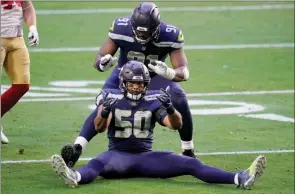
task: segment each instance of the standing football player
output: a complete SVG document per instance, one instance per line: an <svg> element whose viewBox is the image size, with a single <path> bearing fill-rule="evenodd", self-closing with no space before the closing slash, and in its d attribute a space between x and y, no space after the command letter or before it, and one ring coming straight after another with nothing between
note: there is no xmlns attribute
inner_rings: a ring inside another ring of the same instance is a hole
<svg viewBox="0 0 295 194"><path fill-rule="evenodd" d="M193 150L194 146L192 138L193 132L193 126L192 117L184 90L180 86L177 82L186 81L189 77L188 62L183 49L184 39L183 35L180 29L174 26L161 21L159 8L154 3L144 2L135 8L132 16L119 18L114 21L110 29L107 39L100 49L95 59L94 66L98 70L102 72L106 71L117 63L116 57L113 57L120 47L120 54L118 64L114 69L102 89L112 88L110 89L119 89L119 80L118 76L121 68L128 60L135 60L143 62L149 69L151 73L151 79L150 90L157 90L170 86L171 90L172 101L175 107L182 116L183 127L179 132L181 140L181 146L183 150L183 155L195 157ZM97 133L94 128L93 121L98 110L94 110L86 120L78 137L73 145L67 145L62 148L62 156L69 166L73 165L78 159L81 153L85 148L88 143ZM169 54L172 67L171 68L164 62Z"/></svg>
<svg viewBox="0 0 295 194"><path fill-rule="evenodd" d="M147 67L141 62L131 60L122 67L120 74L120 90L112 89L103 89L97 99L97 112L94 121L95 129L100 133L108 130L109 145L109 149L91 160L87 165L80 168L76 171L68 168L61 156L55 155L52 156L52 165L57 174L71 187L75 187L79 184L87 184L93 181L99 176L107 178L151 177L152 178L166 178L184 175L191 175L207 183L230 184L235 184L249 190L263 173L266 166L266 158L262 155L258 156L247 170L235 173L204 164L200 160L170 152L164 151L152 151L153 136L153 132L156 122L162 125L175 130L180 130L182 126L182 119L180 114L174 107L171 101L171 97L168 90L147 90L150 83L150 76Z"/></svg>
<svg viewBox="0 0 295 194"><path fill-rule="evenodd" d="M7 90L1 95L1 119L5 114L6 112L10 110L29 89L30 85L30 60L28 50L25 44L23 37L23 32L22 25L23 19L27 25L29 29L28 37L30 46L35 46L39 44L39 38L36 25L36 17L35 10L31 1L22 1L1 1L1 73L0 71L2 77L2 65L5 70L11 81L11 87ZM7 144L9 142L7 137L4 134L2 130L2 124L1 126L1 143Z"/></svg>

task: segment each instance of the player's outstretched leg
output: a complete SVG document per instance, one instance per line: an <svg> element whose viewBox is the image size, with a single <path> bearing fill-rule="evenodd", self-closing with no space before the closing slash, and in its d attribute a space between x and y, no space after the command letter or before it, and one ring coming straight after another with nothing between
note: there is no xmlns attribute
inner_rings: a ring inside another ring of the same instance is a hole
<svg viewBox="0 0 295 194"><path fill-rule="evenodd" d="M203 181L208 183L223 184L235 184L244 188L248 189L252 187L254 183L262 174L266 166L266 161L264 156L258 156L247 170L237 173L230 172L222 169L204 164L199 160L169 152L147 152L141 154L141 161L145 161L144 163L140 162L136 165L137 168L135 169L140 175L148 177L153 177L166 178L179 176L184 175L191 175Z"/></svg>
<svg viewBox="0 0 295 194"><path fill-rule="evenodd" d="M66 163L64 161L61 156L54 154L51 158L52 167L59 177L61 177L68 186L73 188L78 186L77 175L75 171L67 167Z"/></svg>
<svg viewBox="0 0 295 194"><path fill-rule="evenodd" d="M252 163L248 169L239 173L238 172L239 182L239 186L245 189L251 189L254 185L255 181L262 175L266 167L266 159L264 155L259 155Z"/></svg>
<svg viewBox="0 0 295 194"><path fill-rule="evenodd" d="M173 177L184 175L191 175L205 182L209 183L230 184L234 184L234 180L236 173L229 172L222 169L207 165L203 164L199 159L176 154L171 152L160 152L157 151L153 152L141 153L141 161L146 161L143 163L139 163L137 171L139 171L143 176L152 177L168 178Z"/></svg>

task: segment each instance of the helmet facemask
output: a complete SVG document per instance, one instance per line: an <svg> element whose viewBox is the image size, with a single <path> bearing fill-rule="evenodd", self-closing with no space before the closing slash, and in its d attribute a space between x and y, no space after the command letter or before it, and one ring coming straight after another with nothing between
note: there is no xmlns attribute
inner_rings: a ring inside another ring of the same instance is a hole
<svg viewBox="0 0 295 194"><path fill-rule="evenodd" d="M132 100L137 101L141 99L145 96L148 86L150 82L150 77L149 72L147 68L143 63L136 61L131 61L127 62L122 68L119 77L120 81L120 85L119 86L124 96Z"/></svg>
<svg viewBox="0 0 295 194"><path fill-rule="evenodd" d="M159 35L159 28L160 26L157 27L154 31L148 30L148 28L138 26L135 30L133 27L133 33L136 41L141 44L146 44L152 40L157 40Z"/></svg>
<svg viewBox="0 0 295 194"><path fill-rule="evenodd" d="M148 83L147 82L139 81L124 81L124 92L127 98L131 99L132 100L137 101L141 99L146 94L147 88Z"/></svg>

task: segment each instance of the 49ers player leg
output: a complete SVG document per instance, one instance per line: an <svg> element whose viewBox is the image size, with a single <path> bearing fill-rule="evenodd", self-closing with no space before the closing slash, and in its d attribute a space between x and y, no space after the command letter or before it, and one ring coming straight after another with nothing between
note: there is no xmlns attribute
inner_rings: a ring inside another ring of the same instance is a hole
<svg viewBox="0 0 295 194"><path fill-rule="evenodd" d="M30 65L29 54L23 39L22 37L17 37L13 38L1 38L6 46L6 54L5 59L3 65L10 79L12 84L10 88L5 92L1 96L1 117L14 106L25 93L29 90L30 82ZM2 142L2 137L1 140Z"/></svg>

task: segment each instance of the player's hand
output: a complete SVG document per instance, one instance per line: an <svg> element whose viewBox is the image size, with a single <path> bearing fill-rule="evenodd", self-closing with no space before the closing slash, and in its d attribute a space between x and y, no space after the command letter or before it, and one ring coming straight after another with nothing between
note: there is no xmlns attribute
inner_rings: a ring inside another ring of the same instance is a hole
<svg viewBox="0 0 295 194"><path fill-rule="evenodd" d="M116 57L112 57L112 55L108 54L106 55L102 57L101 56L99 67L102 71L107 71L110 67L114 66L117 62L117 58Z"/></svg>
<svg viewBox="0 0 295 194"><path fill-rule="evenodd" d="M170 89L169 85L165 90L161 88L161 93L163 93L159 96L157 96L157 98L162 104L165 108L168 114L173 114L175 111L175 109L171 100L171 95L169 93L169 87Z"/></svg>
<svg viewBox="0 0 295 194"><path fill-rule="evenodd" d="M112 110L118 101L118 99L116 98L107 98L109 94L110 93L105 93L103 94L104 96L102 100L102 107L101 116L104 118L108 118L109 115Z"/></svg>
<svg viewBox="0 0 295 194"><path fill-rule="evenodd" d="M29 32L28 36L29 42L29 46L33 47L38 45L39 43L39 38L37 29L35 25L33 25L29 27Z"/></svg>
<svg viewBox="0 0 295 194"><path fill-rule="evenodd" d="M175 76L176 73L175 70L167 66L164 62L156 60L157 61L151 61L148 65L149 68L157 74L162 76L169 80L172 80Z"/></svg>

